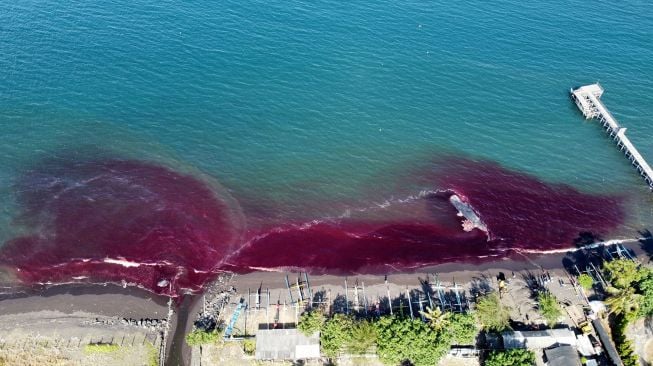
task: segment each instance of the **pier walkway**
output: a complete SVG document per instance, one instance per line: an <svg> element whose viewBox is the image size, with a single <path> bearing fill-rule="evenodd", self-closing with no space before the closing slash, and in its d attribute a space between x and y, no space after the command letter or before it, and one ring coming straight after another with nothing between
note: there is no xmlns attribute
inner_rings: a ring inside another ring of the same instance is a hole
<svg viewBox="0 0 653 366"><path fill-rule="evenodd" d="M583 114L586 119L596 119L600 121L606 131L629 160L648 184L649 188L653 190L653 170L625 134L626 128L620 126L616 120L607 109L600 99L604 90L598 83L584 86L571 90L571 95L576 104Z"/></svg>

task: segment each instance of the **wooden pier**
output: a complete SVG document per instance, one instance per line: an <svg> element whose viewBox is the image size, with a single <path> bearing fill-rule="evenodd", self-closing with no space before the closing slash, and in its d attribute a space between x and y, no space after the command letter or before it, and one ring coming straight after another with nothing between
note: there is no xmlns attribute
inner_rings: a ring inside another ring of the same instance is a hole
<svg viewBox="0 0 653 366"><path fill-rule="evenodd" d="M626 128L620 126L616 120L607 109L600 99L605 90L597 83L584 86L571 90L571 94L572 98L587 120L588 119L596 119L600 121L606 131L629 160L646 182L651 190L653 190L653 171L649 165L626 135Z"/></svg>

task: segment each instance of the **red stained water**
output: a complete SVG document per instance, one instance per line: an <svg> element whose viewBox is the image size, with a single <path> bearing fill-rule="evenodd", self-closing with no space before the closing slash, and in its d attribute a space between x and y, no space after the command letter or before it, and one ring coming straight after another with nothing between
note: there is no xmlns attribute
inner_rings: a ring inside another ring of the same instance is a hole
<svg viewBox="0 0 653 366"><path fill-rule="evenodd" d="M585 194L564 185L544 183L532 176L506 169L494 163L451 158L443 166L442 174L435 174L432 178L434 188L454 191L466 198L489 228L491 240L482 231L463 232L445 194L427 196L410 203L395 203L372 214L334 221L273 227L248 238L240 238L242 224L235 207L199 179L148 163L122 160L99 160L68 164L54 164L29 172L18 184L19 200L25 211L19 220L33 229L33 235L16 238L4 244L0 250L0 264L16 269L19 278L26 283L67 282L76 277L87 276L91 282L131 282L160 293L169 293L169 288L156 286L160 280L173 280L172 296L182 289L196 291L219 270L245 272L260 269L301 269L316 273L342 274L408 271L430 264L457 261L474 263L494 258L508 256L518 250L546 250L570 247L581 231L605 234L619 226L622 218L621 199L614 197ZM104 262L106 258L133 262L139 267L130 267ZM416 213L407 218L406 212Z"/></svg>
<svg viewBox="0 0 653 366"><path fill-rule="evenodd" d="M297 228L271 234L252 241L231 263L237 269L290 267L305 269L314 272L335 274L350 273L386 273L390 271L409 271L425 265L452 262L474 263L513 255L518 252L530 251L534 252L573 247L573 241L583 232L591 232L598 235L605 235L620 225L623 217L621 197L585 194L565 185L545 183L530 175L506 169L493 162L482 162L459 158L439 162L439 170L434 174L430 171L424 174L437 188L462 195L474 208L489 229L490 239L477 229L469 233L463 232L459 224L452 226L449 220L443 220L439 212L431 212L417 222L378 222L374 224L345 220L335 224L326 223L305 228ZM422 198L424 204L442 211L441 201L447 200L449 194L435 194Z"/></svg>
<svg viewBox="0 0 653 366"><path fill-rule="evenodd" d="M17 238L3 245L0 251L0 262L17 268L19 278L28 283L66 281L77 276L87 276L96 281L118 281L125 280L159 292L167 292L168 288L157 288L158 281L174 279L174 294L180 288L196 289L211 275L201 271L212 272L233 249L239 236L239 228L231 209L205 184L193 177L175 172L163 167L136 161L104 160L61 165L53 165L27 173L19 183L19 200L26 211L21 219L35 231L34 235ZM137 263L139 267L125 267L121 265L103 263L106 258Z"/></svg>
<svg viewBox="0 0 653 366"><path fill-rule="evenodd" d="M491 255L485 234L480 231L465 232L435 225L400 223L380 225L374 230L367 229L363 231L354 223L346 225L318 224L306 229L291 229L286 231L271 233L261 239L254 240L234 258L230 269L238 271L246 271L250 269L281 268L296 268L322 274L382 273L410 270L428 264L464 260L470 262L479 262L482 256Z"/></svg>
<svg viewBox="0 0 653 366"><path fill-rule="evenodd" d="M622 197L586 194L564 184L545 183L530 175L506 169L493 162L483 162L461 159L449 159L444 166L447 172L438 179L438 184L453 190L466 197L468 201L482 217L495 241L500 241L505 245L523 249L546 250L570 247L573 241L582 232L592 232L596 234L605 234L616 228L623 222Z"/></svg>

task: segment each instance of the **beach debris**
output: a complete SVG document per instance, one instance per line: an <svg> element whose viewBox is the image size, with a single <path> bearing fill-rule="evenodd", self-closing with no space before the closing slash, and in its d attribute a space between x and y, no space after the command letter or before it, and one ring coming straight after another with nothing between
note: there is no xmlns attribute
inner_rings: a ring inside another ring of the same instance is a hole
<svg viewBox="0 0 653 366"><path fill-rule="evenodd" d="M150 330L159 330L166 326L167 322L167 319L143 318L138 319L128 318L120 318L117 317L113 318L96 318L91 321L86 321L82 324L89 326L105 326L109 327L114 326L137 327L144 328Z"/></svg>
<svg viewBox="0 0 653 366"><path fill-rule="evenodd" d="M219 318L224 309L230 301L230 297L236 293L236 289L230 283L234 277L234 273L225 273L220 275L212 282L205 286L205 290L203 296L203 304L202 308L197 314L194 323L197 328L207 329L223 328L224 326Z"/></svg>

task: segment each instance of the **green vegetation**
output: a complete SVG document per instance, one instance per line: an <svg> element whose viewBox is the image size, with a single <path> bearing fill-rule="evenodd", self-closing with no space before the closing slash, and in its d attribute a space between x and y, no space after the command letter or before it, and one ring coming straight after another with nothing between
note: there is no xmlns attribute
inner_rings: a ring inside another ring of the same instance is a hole
<svg viewBox="0 0 653 366"><path fill-rule="evenodd" d="M603 268L606 276L610 281L612 286L607 289L609 297L606 301L611 313L626 316L629 320L633 320L638 317L643 316L653 316L653 270L647 267L642 266L632 260L619 259L604 264Z"/></svg>
<svg viewBox="0 0 653 366"><path fill-rule="evenodd" d="M629 321L626 317L627 316L619 315L615 317L612 327L612 336L617 348L617 350L623 362L624 366L640 366L639 358L636 354L632 342L626 338L625 331Z"/></svg>
<svg viewBox="0 0 653 366"><path fill-rule="evenodd" d="M90 344L85 345L84 350L84 354L93 354L110 353L118 351L120 348L120 346L116 344L104 343L96 343Z"/></svg>
<svg viewBox="0 0 653 366"><path fill-rule="evenodd" d="M146 344L148 360L147 358L147 366L158 366L159 364L159 356L158 352L156 348L152 343L148 342Z"/></svg>
<svg viewBox="0 0 653 366"><path fill-rule="evenodd" d="M301 332L308 336L320 330L323 325L325 321L324 314L320 311L315 309L310 311L304 312L299 319L298 328Z"/></svg>
<svg viewBox="0 0 653 366"><path fill-rule="evenodd" d="M348 353L357 354L363 354L369 351L377 343L377 329L372 322L365 320L356 321L351 317L341 314L336 314L324 322L320 332L320 342L323 353L330 358L334 358L342 351L346 349Z"/></svg>
<svg viewBox="0 0 653 366"><path fill-rule="evenodd" d="M355 322L351 317L341 314L336 314L326 321L320 330L320 340L322 352L329 358L335 358L337 355L347 343L351 342L351 331Z"/></svg>
<svg viewBox="0 0 653 366"><path fill-rule="evenodd" d="M445 327L448 323L449 319L453 314L449 312L442 312L439 306L434 309L430 308L431 307L426 307L426 311L420 312L429 323L434 330L438 331Z"/></svg>
<svg viewBox="0 0 653 366"><path fill-rule="evenodd" d="M243 340L243 350L245 354L250 355L250 356L255 354L256 348L256 343L255 339L251 338L250 338Z"/></svg>
<svg viewBox="0 0 653 366"><path fill-rule="evenodd" d="M641 269L638 263L630 260L620 259L604 263L603 267L608 280L616 289L624 289L640 281L645 273Z"/></svg>
<svg viewBox="0 0 653 366"><path fill-rule="evenodd" d="M535 364L535 354L531 351L523 349L510 349L512 350L498 351L493 351L489 354L484 363L485 366L530 366Z"/></svg>
<svg viewBox="0 0 653 366"><path fill-rule="evenodd" d="M639 293L643 295L639 299L639 315L649 317L653 316L653 270L646 268L643 275L642 275L638 284Z"/></svg>
<svg viewBox="0 0 653 366"><path fill-rule="evenodd" d="M378 332L377 347L377 353L381 361L386 364L393 365L401 364L403 361L408 360L415 366L427 365L436 365L449 349L451 344L451 335L444 330L440 331L435 330L428 324L419 319L411 320L410 318L392 317L382 317L376 324Z"/></svg>
<svg viewBox="0 0 653 366"><path fill-rule="evenodd" d="M365 354L377 343L377 329L373 323L369 321L364 320L355 323L350 333L350 336L346 343L347 351L353 354Z"/></svg>
<svg viewBox="0 0 653 366"><path fill-rule="evenodd" d="M635 352L631 341L626 338L625 331L629 323L640 317L653 315L653 278L653 271L649 268L643 267L636 262L624 259L619 259L604 264L603 269L612 286L607 289L609 296L605 302L608 307L612 316L611 327L614 342L625 366L634 366L639 365L638 357Z"/></svg>
<svg viewBox="0 0 653 366"><path fill-rule="evenodd" d="M552 327L556 324L559 318L563 314L557 300L553 295L548 292L540 292L538 296L539 309L543 317L546 321L549 326Z"/></svg>
<svg viewBox="0 0 653 366"><path fill-rule="evenodd" d="M213 343L217 342L221 337L221 333L216 330L211 331L207 331L202 329L195 329L190 333L186 335L186 343L191 346L198 346L206 344Z"/></svg>
<svg viewBox="0 0 653 366"><path fill-rule="evenodd" d="M491 332L500 332L510 328L509 323L510 318L509 309L502 305L497 293L491 293L482 297L477 301L476 308L476 314L481 327L485 330Z"/></svg>
<svg viewBox="0 0 653 366"><path fill-rule="evenodd" d="M639 305L642 295L635 293L635 288L630 287L622 289L610 288L608 290L609 296L605 302L611 313L623 316L629 319L632 319L636 317L639 309Z"/></svg>
<svg viewBox="0 0 653 366"><path fill-rule="evenodd" d="M375 351L384 364L395 365L407 361L416 366L437 364L453 344L462 345L474 344L478 331L475 314L462 314L444 313L439 309L428 309L423 314L428 322L399 315L382 317L376 320L358 320L350 316L338 314L326 319L320 312L319 315L309 312L303 314L299 324L302 331L308 335L320 330L320 340L322 353L329 358L336 358L341 351L353 354L364 354Z"/></svg>
<svg viewBox="0 0 653 366"><path fill-rule="evenodd" d="M425 323L419 319L412 320L408 318L398 317L384 317L375 323L377 330L377 353L381 361L387 364L396 365L408 359L414 366L437 364L442 357L446 354L452 345L461 345L474 344L478 331L475 314L458 314L443 312L438 308L433 309L427 308L423 315L429 322Z"/></svg>
<svg viewBox="0 0 653 366"><path fill-rule="evenodd" d="M459 345L474 345L478 334L478 329L475 315L467 312L466 314L454 313L451 317L445 330L450 333L452 337L452 344Z"/></svg>
<svg viewBox="0 0 653 366"><path fill-rule="evenodd" d="M594 282L592 277L587 274L583 273L578 278L578 282L582 288L586 290L590 290L592 287Z"/></svg>

